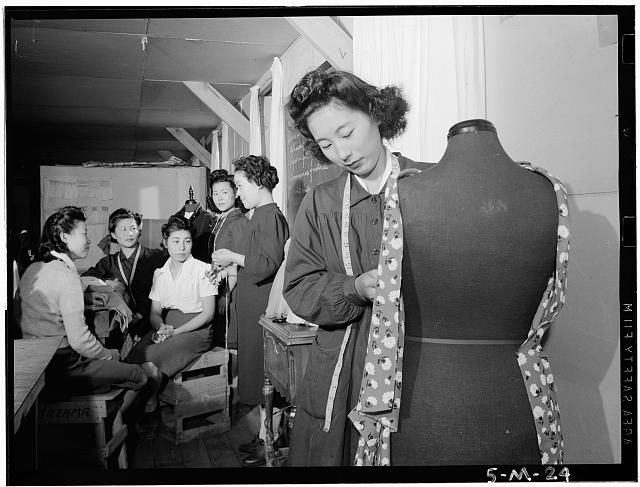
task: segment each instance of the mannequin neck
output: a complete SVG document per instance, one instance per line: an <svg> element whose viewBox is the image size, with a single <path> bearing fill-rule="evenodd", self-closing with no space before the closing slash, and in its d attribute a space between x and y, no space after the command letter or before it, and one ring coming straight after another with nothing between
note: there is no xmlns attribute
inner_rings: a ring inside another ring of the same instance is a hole
<svg viewBox="0 0 640 487"><path fill-rule="evenodd" d="M444 163L451 163L455 160L464 165L497 162L512 161L502 146L498 138L495 128L491 122L484 120L477 119L461 122L455 125L449 130L447 147L443 156L439 164Z"/></svg>

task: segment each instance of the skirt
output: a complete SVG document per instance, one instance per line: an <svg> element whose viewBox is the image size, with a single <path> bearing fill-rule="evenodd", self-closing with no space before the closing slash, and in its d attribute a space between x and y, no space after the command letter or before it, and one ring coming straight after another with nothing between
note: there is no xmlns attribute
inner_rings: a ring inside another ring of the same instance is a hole
<svg viewBox="0 0 640 487"><path fill-rule="evenodd" d="M173 336L160 343L154 343L151 338L153 332L151 331L144 335L140 341L134 346L127 358L128 363L137 364L147 362L153 362L167 377L172 377L183 369L200 355L208 351L212 347L211 327L208 325L202 328L189 332ZM172 309L167 311L163 321L169 325L178 328L189 321L200 313L184 313L178 310Z"/></svg>

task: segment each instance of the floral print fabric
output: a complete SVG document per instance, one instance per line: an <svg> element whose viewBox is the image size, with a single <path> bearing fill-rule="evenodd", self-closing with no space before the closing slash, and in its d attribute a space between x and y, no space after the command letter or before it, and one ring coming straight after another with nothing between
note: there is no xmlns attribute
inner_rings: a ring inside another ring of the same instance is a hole
<svg viewBox="0 0 640 487"><path fill-rule="evenodd" d="M559 313L566 300L566 296L570 227L566 190L559 180L545 170L521 161L520 166L543 175L553 184L558 206L558 224L555 272L550 277L532 323L528 336L517 352L517 359L527 391L536 428L539 450L542 464L561 464L563 460L563 440L560 419L560 412L557 401L554 379L549 361L541 346L542 338Z"/></svg>
<svg viewBox="0 0 640 487"><path fill-rule="evenodd" d="M355 465L360 466L390 466L390 434L398 430L400 400L402 381L402 362L404 339L404 308L400 292L402 275L403 231L397 187L398 165L394 157L395 163L386 187L382 237L377 275L378 280L375 294L364 369L359 398L356 407L347 415L361 435L355 457Z"/></svg>

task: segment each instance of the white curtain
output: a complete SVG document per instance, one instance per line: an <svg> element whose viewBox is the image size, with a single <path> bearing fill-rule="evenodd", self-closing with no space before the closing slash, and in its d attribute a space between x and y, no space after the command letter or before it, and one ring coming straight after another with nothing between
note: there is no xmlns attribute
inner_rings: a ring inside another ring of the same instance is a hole
<svg viewBox="0 0 640 487"><path fill-rule="evenodd" d="M354 73L375 86L382 87L389 85L400 86L410 105L406 133L390 142L390 147L413 159L428 162L438 162L446 147L446 135L449 128L459 121L474 118L485 118L484 42L481 16L356 16L353 23Z"/></svg>
<svg viewBox="0 0 640 487"><path fill-rule="evenodd" d="M260 108L259 107L259 86L256 85L250 88L250 112L249 117L250 121L249 152L250 154L259 156L262 155L261 138Z"/></svg>
<svg viewBox="0 0 640 487"><path fill-rule="evenodd" d="M221 143L222 147L221 154L221 168L226 169L230 172L234 172L231 164L229 146L230 146L229 127L225 122L221 122L220 126L221 136Z"/></svg>
<svg viewBox="0 0 640 487"><path fill-rule="evenodd" d="M278 206L286 217L286 180L285 127L283 92L283 70L281 60L275 56L271 67L272 81L271 106L269 137L269 159L271 163L278 171L279 182L273 191L273 197Z"/></svg>
<svg viewBox="0 0 640 487"><path fill-rule="evenodd" d="M220 133L219 129L215 129L212 131L211 146L211 153L212 157L210 170L214 170L221 168L220 162L219 133Z"/></svg>

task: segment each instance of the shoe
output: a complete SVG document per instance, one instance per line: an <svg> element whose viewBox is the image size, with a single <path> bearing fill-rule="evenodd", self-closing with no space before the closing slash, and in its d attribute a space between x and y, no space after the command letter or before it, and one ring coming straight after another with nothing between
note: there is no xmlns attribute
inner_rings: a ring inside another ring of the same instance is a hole
<svg viewBox="0 0 640 487"><path fill-rule="evenodd" d="M258 435L257 435L248 443L243 444L238 447L239 451L243 452L244 453L253 453L256 449L258 447L264 445L264 441L260 439Z"/></svg>
<svg viewBox="0 0 640 487"><path fill-rule="evenodd" d="M266 465L265 450L264 446L258 446L255 450L251 455L242 460L243 466L256 467ZM278 450L274 450L274 465L278 467L278 461L282 458L282 454Z"/></svg>
<svg viewBox="0 0 640 487"><path fill-rule="evenodd" d="M266 463L265 454L265 450L263 445L261 445L256 447L254 451L249 456L242 460L243 465L252 467L265 465Z"/></svg>

